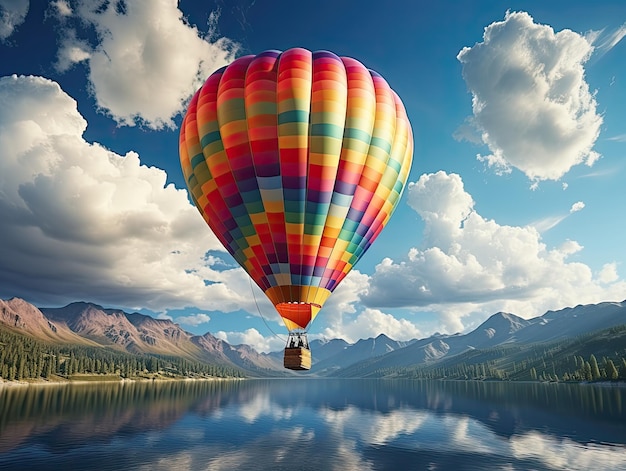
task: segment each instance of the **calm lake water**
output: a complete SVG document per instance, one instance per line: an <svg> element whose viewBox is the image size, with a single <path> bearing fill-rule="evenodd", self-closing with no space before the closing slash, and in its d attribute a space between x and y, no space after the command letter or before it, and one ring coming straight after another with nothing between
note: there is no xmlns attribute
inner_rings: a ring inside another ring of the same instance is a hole
<svg viewBox="0 0 626 471"><path fill-rule="evenodd" d="M220 382L134 383L0 388L0 470L237 470L241 469L296 470L387 470L541 470L545 469L598 470L626 470L626 388L583 385L361 380L255 380Z"/></svg>

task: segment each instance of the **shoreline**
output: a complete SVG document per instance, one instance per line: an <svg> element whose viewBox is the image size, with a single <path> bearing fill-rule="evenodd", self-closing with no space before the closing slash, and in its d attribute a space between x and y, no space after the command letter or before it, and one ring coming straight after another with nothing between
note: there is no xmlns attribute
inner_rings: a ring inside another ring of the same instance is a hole
<svg viewBox="0 0 626 471"><path fill-rule="evenodd" d="M115 384L153 382L169 382L192 381L227 381L242 380L246 378L231 377L226 378L216 377L202 377L194 378L190 377L170 378L161 377L157 378L120 378L102 379L76 379L46 380L18 381L0 380L0 389L7 388L21 388L33 386L38 387L63 386L93 384Z"/></svg>
<svg viewBox="0 0 626 471"><path fill-rule="evenodd" d="M109 377L109 379L99 378L94 378L93 376L88 379L71 379L61 378L57 380L50 380L12 381L0 379L0 390L4 388L45 387L94 384L133 383L160 382L158 383L171 382L214 381L238 381L258 378L214 377L178 377L174 378L162 377L156 377L152 378L144 377L131 378L113 377ZM626 381L621 381L575 382L556 382L534 381L508 381L507 384L544 384L548 385L565 384L573 384L581 386L613 387L626 388ZM502 381L448 380L435 379L426 381L447 381L476 383L482 383L491 382L498 383ZM314 380L315 378L278 378L264 378L267 379L301 379ZM355 379L372 379L370 378L349 378L350 380ZM388 380L391 378L377 378L380 380ZM318 379L337 379L339 378L316 378Z"/></svg>

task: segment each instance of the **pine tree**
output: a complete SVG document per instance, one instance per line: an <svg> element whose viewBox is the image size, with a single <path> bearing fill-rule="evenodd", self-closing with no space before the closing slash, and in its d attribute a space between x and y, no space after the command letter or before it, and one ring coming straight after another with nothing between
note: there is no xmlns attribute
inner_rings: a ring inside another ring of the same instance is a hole
<svg viewBox="0 0 626 471"><path fill-rule="evenodd" d="M608 379L613 380L617 380L619 376L619 374L616 367L615 367L614 363L610 358L606 363L606 370Z"/></svg>
<svg viewBox="0 0 626 471"><path fill-rule="evenodd" d="M598 365L595 355L591 354L589 363L591 367L591 376L593 381L597 380L601 378L601 376Z"/></svg>
<svg viewBox="0 0 626 471"><path fill-rule="evenodd" d="M18 367L16 375L16 379L21 381L24 377L26 366L26 359L25 355L22 355L19 360Z"/></svg>

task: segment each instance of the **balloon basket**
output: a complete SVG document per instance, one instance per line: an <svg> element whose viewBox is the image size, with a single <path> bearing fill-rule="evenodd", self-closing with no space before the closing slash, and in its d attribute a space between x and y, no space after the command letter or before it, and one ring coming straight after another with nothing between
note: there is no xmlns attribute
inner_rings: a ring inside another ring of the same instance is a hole
<svg viewBox="0 0 626 471"><path fill-rule="evenodd" d="M290 332L286 347L284 353L284 367L293 370L309 370L311 367L311 353L306 335L306 333L300 332Z"/></svg>

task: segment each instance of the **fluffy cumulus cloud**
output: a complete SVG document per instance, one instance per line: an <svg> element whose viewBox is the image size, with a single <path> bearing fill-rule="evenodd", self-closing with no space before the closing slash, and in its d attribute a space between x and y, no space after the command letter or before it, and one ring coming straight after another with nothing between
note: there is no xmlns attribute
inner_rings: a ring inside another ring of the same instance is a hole
<svg viewBox="0 0 626 471"><path fill-rule="evenodd" d="M0 42L6 40L14 33L15 29L21 25L25 20L29 9L29 0L0 0Z"/></svg>
<svg viewBox="0 0 626 471"><path fill-rule="evenodd" d="M136 153L116 154L96 143L87 143L82 136L88 124L77 110L76 103L55 82L39 77L11 76L0 78L0 222L0 295L23 297L40 305L49 305L84 299L102 304L136 308L144 307L158 311L193 306L206 310L230 311L244 308L256 312L247 275L239 268L225 268L217 257L206 255L210 250L223 250L183 191L167 184L164 170L143 165ZM261 292L257 289L260 305L264 306Z"/></svg>
<svg viewBox="0 0 626 471"><path fill-rule="evenodd" d="M356 313L355 303L359 301L360 295L364 293L367 288L368 282L368 276L358 270L352 270L342 281L340 285L338 286L325 304L325 311L333 313L337 319L345 315L351 315Z"/></svg>
<svg viewBox="0 0 626 471"><path fill-rule="evenodd" d="M612 262L610 263L604 264L598 275L598 279L603 283L613 283L619 279L617 268L617 263Z"/></svg>
<svg viewBox="0 0 626 471"><path fill-rule="evenodd" d="M592 148L599 134L602 118L596 111L596 101L585 79L584 65L594 49L585 37L569 30L556 32L549 26L535 23L531 16L523 12L507 12L504 21L495 22L485 28L483 41L460 51L457 57L463 66L463 76L472 95L473 117L471 121L481 134L483 143L489 147L492 154L478 157L499 172L509 172L513 166L535 181L560 178L574 166L583 163L591 165L600 157Z"/></svg>
<svg viewBox="0 0 626 471"><path fill-rule="evenodd" d="M584 202L580 201L578 201L572 205L570 209L570 213L581 211L585 206Z"/></svg>
<svg viewBox="0 0 626 471"><path fill-rule="evenodd" d="M58 0L54 1L51 1L49 5L51 13L58 16L63 17L70 17L73 12L72 8L68 0Z"/></svg>
<svg viewBox="0 0 626 471"><path fill-rule="evenodd" d="M461 319L471 313L482 312L485 316L502 309L526 317L538 316L547 310L573 304L598 302L613 299L621 300L626 289L626 283L618 278L609 265L599 276L595 276L587 265L569 259L584 248L575 241L565 241L561 246L550 249L542 242L540 234L534 226L521 227L501 225L495 221L485 219L475 210L473 197L465 191L460 175L440 173L426 174L408 187L408 203L424 220L423 248L411 248L405 260L397 262L387 258L378 265L362 298L363 302L370 307L409 307L435 311L442 314L443 330L454 332L465 329ZM578 203L571 208L582 208Z"/></svg>
<svg viewBox="0 0 626 471"><path fill-rule="evenodd" d="M212 29L205 35L188 23L179 9L177 0L134 0L103 2L99 0L87 0L78 3L73 11L67 2L55 2L53 10L64 26L57 66L62 72L78 62L87 62L90 87L98 106L121 125L133 125L139 122L151 128L173 127L173 117L182 111L184 103L213 71L231 61L237 46L226 38L212 39ZM97 32L97 40L95 44L82 36L85 24L91 26ZM215 23L216 17L214 13L209 20L210 25ZM73 26L72 18L78 19L77 26Z"/></svg>
<svg viewBox="0 0 626 471"><path fill-rule="evenodd" d="M345 318L338 322L331 319L326 320L327 327L322 330L321 336L327 338L342 338L352 344L360 339L375 338L382 333L395 340L406 341L424 337L420 331L411 321L404 319L400 319L390 314L387 314L377 309L367 309L367 308L352 318Z"/></svg>
<svg viewBox="0 0 626 471"><path fill-rule="evenodd" d="M373 338L379 335L384 334L395 340L408 340L422 337L419 329L411 322L405 319L399 319L390 314L381 311L377 309L364 309L359 300L367 293L369 282L369 276L357 270L353 270L349 273L326 303L319 315L322 319L316 319L314 326L318 323L324 326L319 332L315 327L313 337L334 338L341 338L350 343L356 342L360 339Z"/></svg>
<svg viewBox="0 0 626 471"><path fill-rule="evenodd" d="M213 335L217 338L223 340L232 345L239 345L244 344L252 347L259 352L265 352L265 353L282 350L285 346L287 337L282 338L277 336L264 336L257 330L253 328L250 328L242 332L234 331L229 332L219 331Z"/></svg>
<svg viewBox="0 0 626 471"><path fill-rule="evenodd" d="M201 313L191 315L187 316L180 316L175 319L175 322L183 325L196 327L200 325L208 323L211 320L209 315Z"/></svg>
<svg viewBox="0 0 626 471"><path fill-rule="evenodd" d="M59 71L64 72L68 70L76 63L88 60L92 54L91 47L87 41L78 39L76 36L76 32L72 30L68 30L61 41L62 45L58 53L57 61L55 66Z"/></svg>

